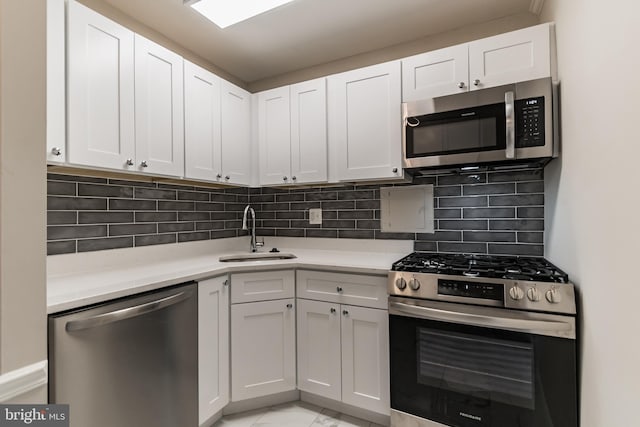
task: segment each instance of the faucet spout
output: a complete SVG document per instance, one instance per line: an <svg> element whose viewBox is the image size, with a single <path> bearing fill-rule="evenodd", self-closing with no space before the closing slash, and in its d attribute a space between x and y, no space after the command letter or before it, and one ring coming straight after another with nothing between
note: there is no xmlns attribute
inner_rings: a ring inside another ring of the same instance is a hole
<svg viewBox="0 0 640 427"><path fill-rule="evenodd" d="M248 227L248 221L249 213L251 216L251 221L250 242L250 252L257 252L256 236L255 229L255 212L253 208L249 205L247 205L244 210L243 214L242 229L247 231Z"/></svg>

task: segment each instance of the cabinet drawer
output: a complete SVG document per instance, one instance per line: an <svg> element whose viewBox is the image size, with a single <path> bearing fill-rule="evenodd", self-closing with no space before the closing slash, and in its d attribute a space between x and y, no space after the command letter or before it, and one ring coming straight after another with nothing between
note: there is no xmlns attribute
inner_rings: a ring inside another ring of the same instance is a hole
<svg viewBox="0 0 640 427"><path fill-rule="evenodd" d="M303 298L376 308L387 308L387 276L379 276L336 273L305 270L298 270L297 275L297 296Z"/></svg>
<svg viewBox="0 0 640 427"><path fill-rule="evenodd" d="M295 278L293 270L279 270L277 271L266 271L262 272L233 274L231 276L231 304L289 298L295 297Z"/></svg>

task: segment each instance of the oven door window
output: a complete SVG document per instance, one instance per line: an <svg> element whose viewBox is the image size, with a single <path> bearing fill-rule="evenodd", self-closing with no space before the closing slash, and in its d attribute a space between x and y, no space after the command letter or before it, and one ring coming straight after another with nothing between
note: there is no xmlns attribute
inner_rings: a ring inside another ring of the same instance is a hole
<svg viewBox="0 0 640 427"><path fill-rule="evenodd" d="M574 340L395 315L390 315L390 359L391 405L392 409L451 426L466 427L577 427L576 349Z"/></svg>
<svg viewBox="0 0 640 427"><path fill-rule="evenodd" d="M408 158L496 150L504 150L506 145L505 103L499 103L474 108L443 112L408 118L405 128L406 134L406 153Z"/></svg>
<svg viewBox="0 0 640 427"><path fill-rule="evenodd" d="M417 328L418 354L417 382L426 385L445 390L455 391L473 397L478 397L530 409L534 408L533 347L532 342L523 342L452 332L445 332L423 327Z"/></svg>

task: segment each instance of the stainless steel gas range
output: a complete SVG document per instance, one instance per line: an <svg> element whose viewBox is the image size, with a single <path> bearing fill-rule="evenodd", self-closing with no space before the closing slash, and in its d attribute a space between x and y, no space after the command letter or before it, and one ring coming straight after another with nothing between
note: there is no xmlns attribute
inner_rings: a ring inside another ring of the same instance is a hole
<svg viewBox="0 0 640 427"><path fill-rule="evenodd" d="M388 278L390 329L391 427L459 426L464 427L577 427L576 308L574 289L566 274L543 258L422 253L414 253L394 263Z"/></svg>

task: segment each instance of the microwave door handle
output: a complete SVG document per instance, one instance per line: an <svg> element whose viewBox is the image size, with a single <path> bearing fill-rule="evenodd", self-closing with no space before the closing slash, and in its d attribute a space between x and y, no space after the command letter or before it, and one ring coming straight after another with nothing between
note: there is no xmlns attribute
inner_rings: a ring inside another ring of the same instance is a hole
<svg viewBox="0 0 640 427"><path fill-rule="evenodd" d="M506 150L505 157L508 159L515 159L515 110L514 91L509 91L505 93L505 101L506 135Z"/></svg>

